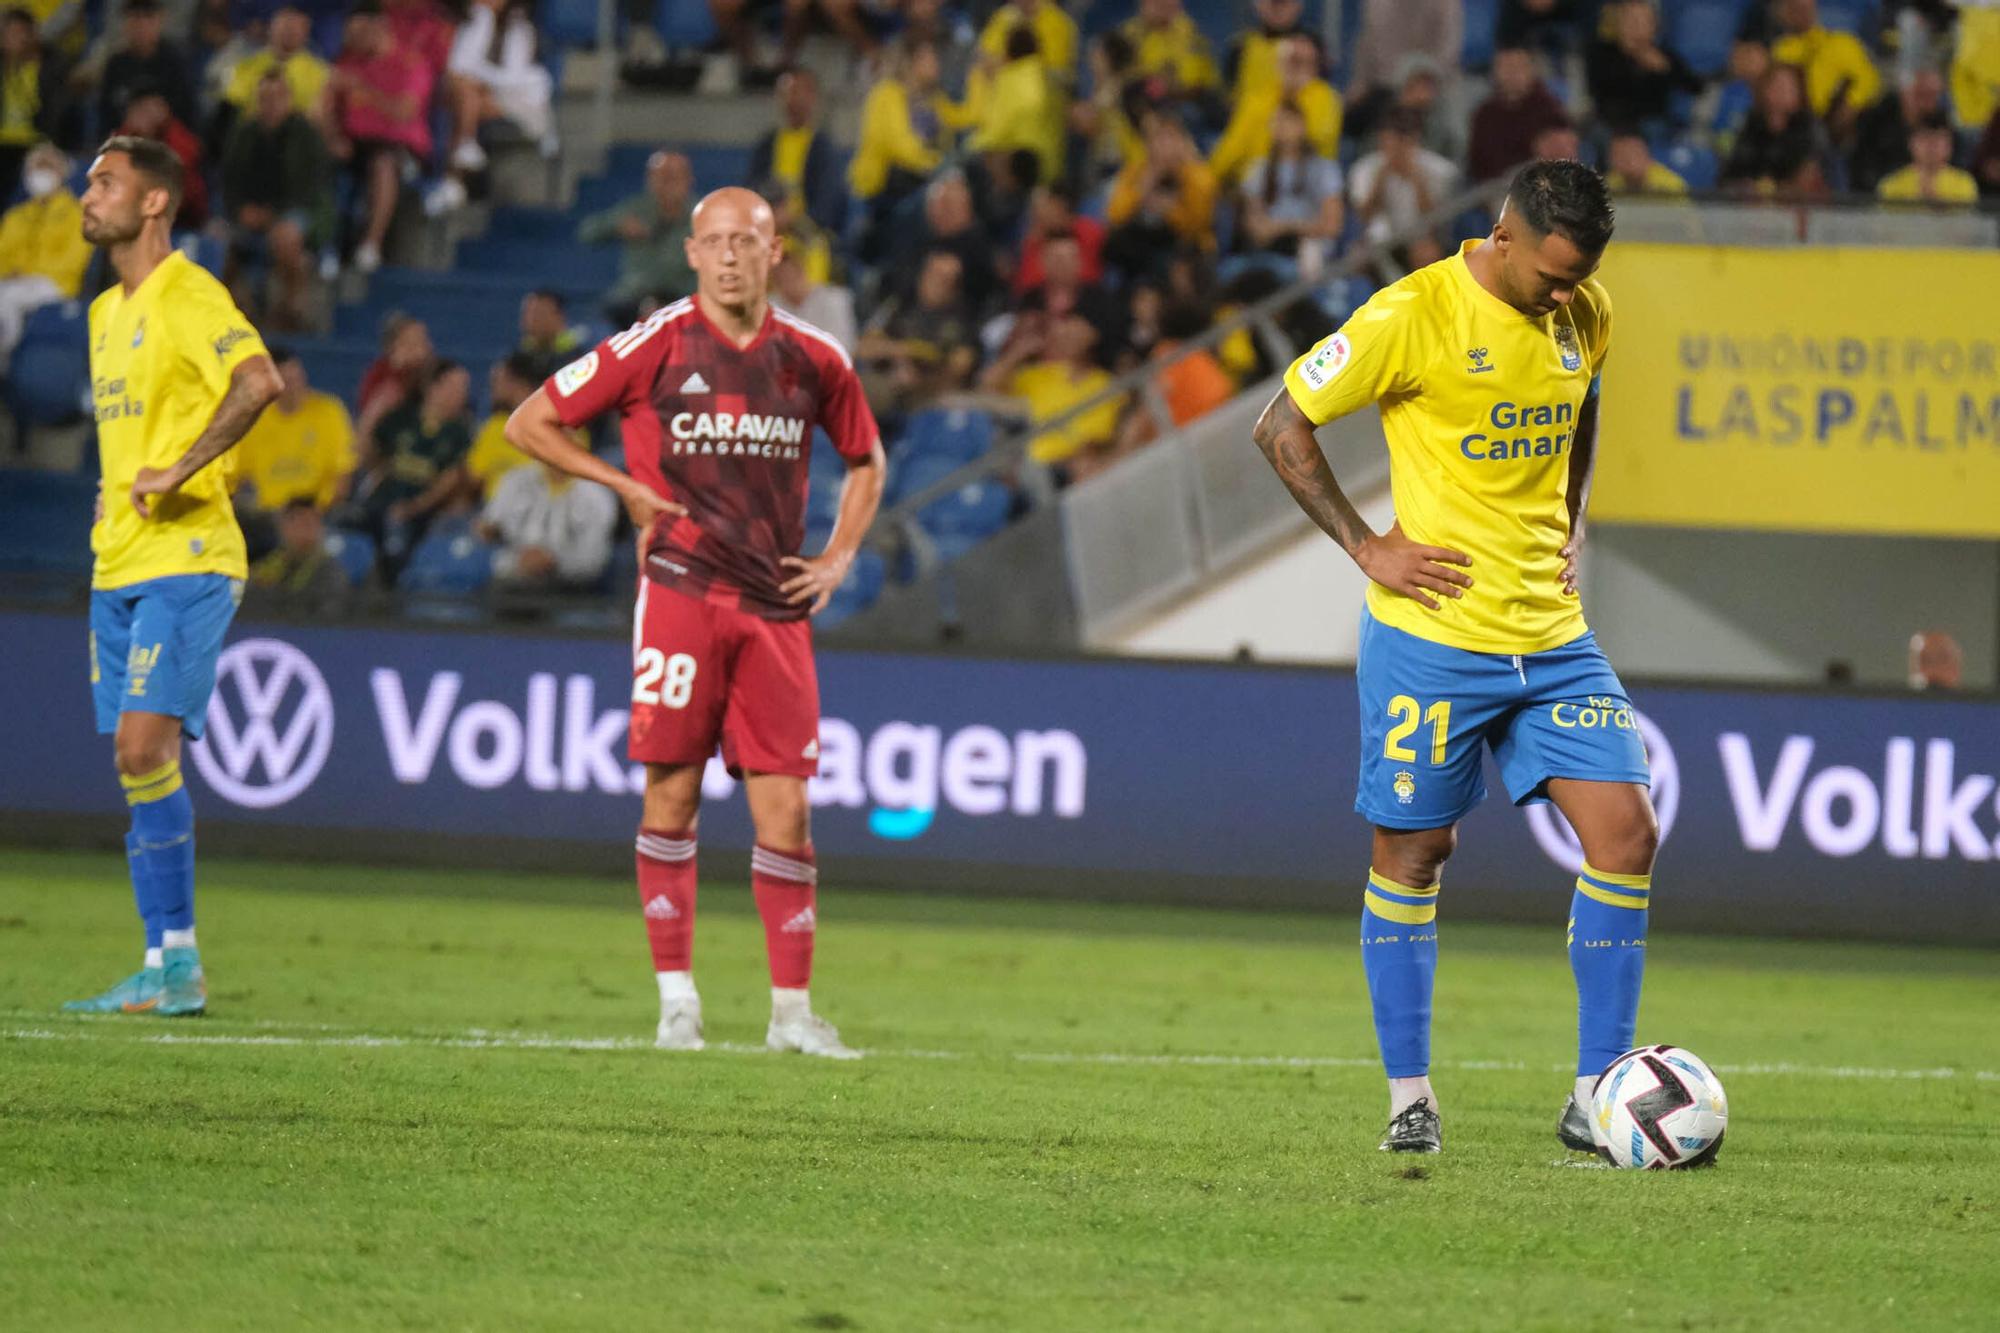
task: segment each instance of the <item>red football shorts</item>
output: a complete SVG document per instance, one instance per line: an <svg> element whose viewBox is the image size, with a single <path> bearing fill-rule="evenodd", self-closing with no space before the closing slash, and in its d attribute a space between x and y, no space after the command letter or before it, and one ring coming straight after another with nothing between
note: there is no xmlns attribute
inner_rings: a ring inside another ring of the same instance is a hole
<svg viewBox="0 0 2000 1333"><path fill-rule="evenodd" d="M809 620L773 622L743 610L715 605L656 584L642 575L634 614L634 672L629 753L636 763L703 764L720 748L731 773L772 773L807 778L817 775L819 702Z"/></svg>

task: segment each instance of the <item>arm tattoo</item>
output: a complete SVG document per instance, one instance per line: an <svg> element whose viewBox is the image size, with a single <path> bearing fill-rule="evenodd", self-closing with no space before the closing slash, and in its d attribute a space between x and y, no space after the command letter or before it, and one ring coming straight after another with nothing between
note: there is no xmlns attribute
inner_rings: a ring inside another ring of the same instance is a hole
<svg viewBox="0 0 2000 1333"><path fill-rule="evenodd" d="M1599 425L1599 396L1593 395L1584 401L1578 415L1578 422L1572 441L1566 500L1571 532L1577 531L1582 524L1594 477L1594 457Z"/></svg>
<svg viewBox="0 0 2000 1333"><path fill-rule="evenodd" d="M1312 424L1303 415L1282 386L1257 422L1252 437L1306 515L1352 556L1374 534L1342 491L1314 435Z"/></svg>
<svg viewBox="0 0 2000 1333"><path fill-rule="evenodd" d="M249 372L261 362L254 358L239 365L233 374L230 385L207 427L175 465L185 477L190 477L236 444L254 423L273 396L265 375Z"/></svg>

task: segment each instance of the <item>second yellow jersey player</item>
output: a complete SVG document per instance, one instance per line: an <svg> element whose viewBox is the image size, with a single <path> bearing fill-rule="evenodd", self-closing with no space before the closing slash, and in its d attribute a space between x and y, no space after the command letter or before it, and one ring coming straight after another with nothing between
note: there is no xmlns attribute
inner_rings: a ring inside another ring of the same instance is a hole
<svg viewBox="0 0 2000 1333"><path fill-rule="evenodd" d="M1341 545L1369 579L1356 665L1360 755L1356 809L1375 827L1361 915L1361 950L1391 1103L1383 1151L1440 1152L1442 1123L1429 1077L1431 1008L1442 866L1457 846L1457 823L1485 798L1484 763L1489 750L1515 803L1554 802L1583 844L1567 931L1579 1005L1577 1076L1557 1125L1565 1147L1593 1148L1585 1107L1596 1075L1633 1044L1657 826L1648 798L1649 771L1638 713L1584 621L1575 579L1598 422L1596 392L1611 336L1611 302L1593 275L1614 228L1610 193L1599 173L1573 160L1531 163L1517 175L1490 235L1386 288L1295 363L1257 425L1255 439L1308 516ZM1374 533L1342 492L1312 430L1372 402L1380 407L1397 525Z"/></svg>
<svg viewBox="0 0 2000 1333"><path fill-rule="evenodd" d="M1390 458L1394 509L1405 534L1417 542L1455 548L1472 558L1473 585L1434 611L1375 583L1366 592L1375 619L1426 639L1471 651L1512 654L1537 652L1570 641L1585 631L1580 604L1559 583L1570 526L1566 504L1571 455L1583 406L1605 361L1611 326L1610 298L1595 278L1579 283L1570 302L1541 317L1528 316L1481 287L1466 263L1476 241L1467 241L1459 253L1411 274L1375 295L1336 333L1292 365L1285 378L1293 400L1316 426L1378 401Z"/></svg>

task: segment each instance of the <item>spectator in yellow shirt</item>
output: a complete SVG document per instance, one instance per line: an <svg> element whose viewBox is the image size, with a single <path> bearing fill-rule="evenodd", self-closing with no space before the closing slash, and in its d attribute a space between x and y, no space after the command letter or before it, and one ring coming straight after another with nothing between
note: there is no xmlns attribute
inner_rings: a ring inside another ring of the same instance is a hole
<svg viewBox="0 0 2000 1333"><path fill-rule="evenodd" d="M1254 9L1258 25L1238 33L1231 39L1226 59L1232 101L1239 106L1247 95L1270 86L1279 79L1279 46L1288 37L1304 33L1303 0L1255 0Z"/></svg>
<svg viewBox="0 0 2000 1333"><path fill-rule="evenodd" d="M981 32L978 43L980 55L985 63L997 65L1005 61L1008 35L1017 28L1024 27L1034 34L1042 58L1049 69L1066 86L1073 86L1076 80L1078 56L1078 31L1076 23L1056 0L1014 0L997 8Z"/></svg>
<svg viewBox="0 0 2000 1333"><path fill-rule="evenodd" d="M1024 149L1035 154L1041 180L1054 180L1063 173L1067 103L1054 74L1039 53L1034 32L1023 24L1008 33L1004 63L974 75L968 103L973 127L966 146L983 154L999 157ZM998 175L997 166L989 164L989 172Z"/></svg>
<svg viewBox="0 0 2000 1333"><path fill-rule="evenodd" d="M317 115L330 70L326 62L308 50L312 22L304 10L294 3L281 4L269 21L267 47L241 60L231 72L224 100L240 113L253 111L259 82L267 70L275 68L282 73L291 92L294 110L309 117Z"/></svg>
<svg viewBox="0 0 2000 1333"><path fill-rule="evenodd" d="M1615 130L1609 142L1607 182L1614 193L1665 196L1685 196L1688 192L1686 181L1678 174L1656 161L1644 136L1634 129Z"/></svg>
<svg viewBox="0 0 2000 1333"><path fill-rule="evenodd" d="M1853 117L1876 100L1882 89L1881 78L1865 46L1851 34L1829 30L1819 25L1816 0L1778 0L1774 15L1783 34L1771 44L1772 58L1779 63L1797 66L1804 72L1808 101L1815 115L1826 121L1837 134L1844 134Z"/></svg>
<svg viewBox="0 0 2000 1333"><path fill-rule="evenodd" d="M983 388L1021 399L1033 424L1049 423L1103 393L1113 377L1096 363L1095 350L1099 335L1095 325L1079 311L1057 316L1024 316L1007 348L982 377ZM1066 480L1079 480L1103 468L1117 434L1123 400L1114 396L1032 437L1028 452L1034 461L1055 467Z"/></svg>
<svg viewBox="0 0 2000 1333"><path fill-rule="evenodd" d="M1978 199L1977 181L1972 174L1951 164L1954 141L1949 120L1941 114L1933 114L1919 123L1910 134L1911 164L1885 177L1878 187L1878 198L1890 202L1961 206L1975 204Z"/></svg>
<svg viewBox="0 0 2000 1333"><path fill-rule="evenodd" d="M239 474L238 509L272 514L296 500L306 500L322 511L331 505L355 463L352 423L346 408L334 395L312 389L302 360L293 349L273 345L270 350L282 380L283 390L245 435L237 449Z"/></svg>
<svg viewBox="0 0 2000 1333"><path fill-rule="evenodd" d="M2000 5L1989 4L1976 8L1969 4L1960 6L1955 52L1951 67L1950 85L1954 113L1959 125L1968 128L1982 128L2000 109Z"/></svg>
<svg viewBox="0 0 2000 1333"><path fill-rule="evenodd" d="M1199 98L1217 92L1221 80L1207 41L1183 7L1182 0L1139 0L1138 15L1122 24L1119 30L1133 46L1135 71L1142 76L1162 78L1168 84L1171 96Z"/></svg>
<svg viewBox="0 0 2000 1333"><path fill-rule="evenodd" d="M1119 172L1114 180L1107 205L1107 219L1114 228L1157 230L1173 241L1207 251L1215 248L1214 214L1217 191L1216 176L1200 158L1189 132L1172 113L1161 111L1150 113L1145 124L1145 155Z"/></svg>
<svg viewBox="0 0 2000 1333"><path fill-rule="evenodd" d="M519 351L493 364L489 374L490 412L474 439L464 464L474 500L483 500L503 475L531 460L505 437L505 424L512 412L540 386L543 378L533 357Z"/></svg>
<svg viewBox="0 0 2000 1333"><path fill-rule="evenodd" d="M80 203L68 186L69 158L53 145L42 144L29 151L21 178L29 198L0 215L0 375L21 338L27 315L40 306L77 297L93 251L82 235Z"/></svg>
<svg viewBox="0 0 2000 1333"><path fill-rule="evenodd" d="M1305 119L1307 141L1314 152L1327 159L1338 159L1343 110L1339 94L1322 77L1318 43L1308 35L1287 36L1278 45L1277 79L1257 87L1239 97L1227 127L1211 153L1208 164L1219 184L1226 187L1235 183L1250 165L1270 154L1273 120L1280 103L1292 105Z"/></svg>
<svg viewBox="0 0 2000 1333"><path fill-rule="evenodd" d="M943 97L939 90L939 61L935 46L925 40L901 41L889 50L884 72L869 91L863 105L858 142L849 167L849 189L857 199L873 202L886 194L899 198L913 191L940 162L944 136Z"/></svg>

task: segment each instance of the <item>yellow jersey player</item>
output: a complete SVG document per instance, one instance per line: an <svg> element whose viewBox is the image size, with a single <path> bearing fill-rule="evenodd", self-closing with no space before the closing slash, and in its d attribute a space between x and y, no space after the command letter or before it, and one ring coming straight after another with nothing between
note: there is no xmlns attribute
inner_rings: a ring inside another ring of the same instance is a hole
<svg viewBox="0 0 2000 1333"><path fill-rule="evenodd" d="M1553 802L1576 830L1586 857L1571 900L1570 955L1580 1001L1577 1081L1557 1126L1564 1145L1589 1152L1588 1092L1598 1072L1633 1044L1657 834L1644 747L1625 690L1585 624L1575 585L1597 433L1599 383L1611 332L1611 302L1593 275L1614 228L1610 196L1599 173L1573 160L1531 163L1517 175L1490 235L1376 293L1342 328L1298 359L1255 428L1254 439L1306 513L1350 555L1369 580L1357 665L1362 748L1356 809L1375 826L1361 927L1362 956L1392 1104L1384 1151L1440 1151L1438 1099L1428 1079L1440 870L1455 846L1457 822L1483 799L1482 750L1491 747L1515 803ZM1375 534L1343 494L1313 434L1317 425L1377 402L1390 455L1395 524Z"/></svg>
<svg viewBox="0 0 2000 1333"><path fill-rule="evenodd" d="M231 507L231 470L221 460L283 387L261 340L220 283L173 248L168 233L182 195L182 163L164 144L135 136L108 139L90 169L82 206L84 239L105 249L119 282L93 301L89 314L92 386L102 474L90 615L91 673L98 731L115 736L115 759L131 813L127 849L134 894L147 936L143 967L101 995L64 1006L72 1011L188 1015L204 1011L206 991L195 941L193 809L179 769L183 735L200 738L222 643L246 578L245 545Z"/></svg>

